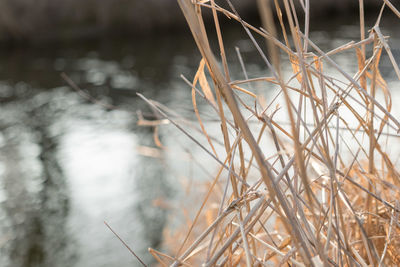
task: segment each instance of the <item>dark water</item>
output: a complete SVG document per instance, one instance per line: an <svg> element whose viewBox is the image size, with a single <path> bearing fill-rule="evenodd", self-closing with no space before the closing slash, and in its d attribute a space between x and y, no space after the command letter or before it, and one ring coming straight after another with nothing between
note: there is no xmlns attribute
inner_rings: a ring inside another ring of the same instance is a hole
<svg viewBox="0 0 400 267"><path fill-rule="evenodd" d="M146 146L154 147L153 128L136 126L137 118L136 111L141 110L147 115L151 110L136 95L137 91L165 104L184 116L191 117L190 90L180 78L180 73L192 80L199 60L199 55L188 33L184 31L183 35L123 40L99 40L87 42L57 43L41 47L4 49L0 53L0 146L0 266L10 267L35 266L51 267L64 266L136 266L137 262L105 226L104 220L120 235L145 262L153 263L147 252L147 247L160 248L162 244L162 230L170 219L164 206L155 204L157 200L174 199L181 189L176 184L177 175L193 175L192 167L169 154L150 157ZM233 49L237 45L241 50L248 70L254 77L268 73L249 41L245 40L243 32L231 31L228 35L228 51L234 79L244 79ZM328 32L316 29L310 34L318 44L327 49L358 39L358 26L333 26ZM161 130L161 143L180 151L195 151L189 140L176 133L172 126L167 126ZM60 75L64 71L76 84L97 101L116 107L109 109L86 99L70 88ZM385 33L393 36L391 43L393 48L400 48L400 38L396 27L386 26ZM349 69L356 69L356 60L345 55L335 59ZM386 79L395 80L394 72L386 60L381 69ZM206 176L206 172L197 170L198 176ZM393 102L400 100L396 93Z"/></svg>

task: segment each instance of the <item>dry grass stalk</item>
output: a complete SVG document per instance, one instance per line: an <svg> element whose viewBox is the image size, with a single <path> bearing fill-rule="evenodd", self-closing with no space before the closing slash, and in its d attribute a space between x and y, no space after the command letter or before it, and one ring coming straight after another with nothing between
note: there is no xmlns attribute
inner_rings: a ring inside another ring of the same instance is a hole
<svg viewBox="0 0 400 267"><path fill-rule="evenodd" d="M385 142L398 138L400 124L391 113L392 103L387 85L379 71L381 52L387 51L396 74L400 76L399 68L379 27L382 11L368 38L365 33L363 0L360 0L360 41L348 43L325 53L309 38L309 0L299 1L305 16L303 31L297 16L293 0L283 0L283 13L278 1L274 1L284 40L284 44L267 30L259 29L243 21L230 2L231 12L222 8L213 0L207 1L178 0L203 59L193 82L186 81L192 90L194 110L211 152L181 126L178 119L159 104L142 97L156 110L206 151L220 166L218 174L208 188L199 210L185 233L167 234L165 243L169 253L150 251L161 265L210 266L234 265L253 266L290 264L296 266L391 266L399 264L400 243L399 206L396 200L400 195L400 175L393 156L386 152ZM271 71L272 77L249 78L238 50L237 52L246 80L231 81L218 15L224 15L237 21L241 24L267 66ZM201 119L196 100L197 95L201 95L215 112L221 123L222 145L217 143L207 130ZM286 80L275 67L284 64L274 57L272 65L252 34L267 38L269 50L286 53L294 75ZM219 65L210 47L201 9L212 9L223 69ZM256 81L280 87L280 92L266 105L258 102L260 96L242 86ZM353 50L358 60L358 68L353 76L337 64L332 56ZM286 110L290 128L278 122L275 117ZM286 108L271 110L280 94ZM266 148L260 143L267 135L272 144ZM255 103L247 104L243 94L252 96ZM389 1L385 0L386 5L397 15L397 10ZM224 147L225 155L217 154L218 146ZM326 64L342 76L333 76ZM245 120L243 111L249 112L251 116ZM212 85L207 82L207 72L213 81ZM285 25L289 26L291 43ZM269 10L264 6L264 19ZM383 96L384 103L379 99L378 94ZM199 82L201 90L195 88ZM266 153L273 155L266 158Z"/></svg>

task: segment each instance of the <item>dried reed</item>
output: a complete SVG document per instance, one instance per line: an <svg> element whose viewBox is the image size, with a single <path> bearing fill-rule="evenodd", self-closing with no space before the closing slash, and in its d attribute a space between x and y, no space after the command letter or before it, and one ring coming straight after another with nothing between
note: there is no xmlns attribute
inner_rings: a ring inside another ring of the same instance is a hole
<svg viewBox="0 0 400 267"><path fill-rule="evenodd" d="M179 118L166 111L162 105L142 97L165 118L169 120L213 157L220 166L218 173L208 187L200 209L186 231L167 236L165 243L169 253L163 253L150 249L161 266L237 266L285 265L304 266L391 266L400 264L400 228L398 215L400 207L397 201L399 197L400 175L393 156L386 152L388 142L398 142L400 124L391 113L392 105L389 89L379 70L382 50L386 51L400 80L399 68L380 29L381 16L385 5L398 16L398 10L388 0L384 0L381 12L369 36L365 37L363 0L360 0L360 41L349 43L329 52L324 52L309 38L310 0L299 1L304 13L304 26L302 31L293 0L283 0L283 6L275 0L274 4L284 41L277 40L273 23L269 1L259 1L265 29L253 27L242 19L228 0L231 11L222 8L213 0L204 1L178 0L202 57L196 76L190 85L195 113L208 144L204 145L186 131ZM223 33L220 28L219 15L223 15L240 23L273 76L250 79L231 81L224 48ZM196 96L203 97L219 117L225 156L217 153L215 139L206 130L196 104ZM280 110L271 108L278 98L270 99L268 105L264 105L257 94L239 86L257 81L277 86L286 108ZM201 9L211 9L217 34L222 69L210 47ZM333 54L354 51L358 61L358 69L353 77L332 59ZM294 74L289 80L284 78L280 70L282 63L278 53L286 54ZM271 63L257 42L255 34L267 39ZM274 118L280 112L286 113L290 128L285 126ZM258 127L250 126L250 118L244 119L243 111L251 112L251 121L257 121ZM254 98L254 108L246 104L242 94ZM272 146L265 147L261 143L262 138L270 138ZM220 183L226 170L228 178L225 186ZM341 75L340 80L332 75L333 70ZM213 85L208 84L207 73L213 81ZM357 123L352 126L349 117Z"/></svg>

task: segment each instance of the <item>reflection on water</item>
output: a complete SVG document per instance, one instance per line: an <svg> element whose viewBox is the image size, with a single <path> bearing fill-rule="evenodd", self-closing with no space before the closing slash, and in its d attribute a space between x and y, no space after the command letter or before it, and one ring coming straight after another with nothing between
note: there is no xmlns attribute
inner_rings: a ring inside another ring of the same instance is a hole
<svg viewBox="0 0 400 267"><path fill-rule="evenodd" d="M161 131L160 141L168 147L174 148L158 159L146 157L137 153L139 146L154 146L152 128L137 128L134 113L137 109L145 109L145 104L134 95L139 92L175 108L182 114L190 108L190 92L178 78L181 73L191 79L199 57L195 52L193 42L186 43L183 36L182 40L172 37L160 40L142 40L138 42L101 42L78 45L58 45L49 49L17 50L0 56L9 69L0 76L0 266L10 267L29 266L78 266L134 266L138 263L104 225L102 221L107 221L111 226L145 262L152 263L146 248L160 246L162 242L162 232L167 220L165 207L153 204L160 200L170 198L180 190L171 186L178 175L173 168L193 176L191 164L181 164L176 153L193 144L183 137L177 140L175 135L165 130ZM248 72L255 77L267 72L249 42L237 38L230 41L231 47L238 46L242 51ZM61 71L65 72L78 84L98 100L118 106L118 110L106 110L101 106L89 102L67 87L58 87L64 84L59 75ZM330 32L314 31L311 38L319 39L326 49L349 41L339 28ZM356 70L355 61L345 55L334 59L347 68ZM244 78L236 59L230 58L232 76L236 79ZM385 60L381 66L383 75L391 80L395 75ZM254 83L254 89L266 95L274 93ZM394 36L393 47L399 47L399 36ZM357 38L348 30L349 39ZM400 95L394 94L394 103Z"/></svg>
<svg viewBox="0 0 400 267"><path fill-rule="evenodd" d="M64 169L64 174L68 188L73 188L69 193L71 210L75 211L69 217L68 223L70 231L79 238L76 245L80 254L88 256L77 260L78 266L87 266L91 263L102 266L112 265L121 257L129 262L130 260L119 253L109 254L103 244L114 242L112 235L104 230L103 219L121 229L119 223L124 217L127 221L132 219L129 214L125 214L127 210L132 209L136 198L132 182L135 178L135 166L137 162L135 152L135 136L124 129L123 125L117 123L127 119L123 117L102 115L102 122L96 122L96 118L77 119L73 118L61 120L68 123L62 131L63 134L59 142L60 149L59 160ZM123 232L126 237L133 234L128 232Z"/></svg>
<svg viewBox="0 0 400 267"><path fill-rule="evenodd" d="M7 70L0 73L0 266L134 266L137 262L105 226L103 222L107 221L115 230L146 263L152 261L147 252L148 247L158 247L161 242L161 233L166 221L164 209L151 205L153 200L167 198L171 191L159 160L141 156L136 153L137 145L151 145L151 129L135 129L134 111L145 106L134 97L137 91L146 91L148 96L155 96L160 88L170 82L169 71L185 72L180 66L185 63L187 48L182 38L181 46L167 42L160 48L149 39L142 42L120 41L91 42L82 44L55 45L50 48L16 49L0 55L3 65L7 65ZM99 101L110 102L122 109L110 111L86 101L68 88L53 88L66 83L60 77L60 72L65 72L78 84Z"/></svg>
<svg viewBox="0 0 400 267"><path fill-rule="evenodd" d="M115 266L131 266L136 263L134 259L113 235L104 227L103 221L107 221L140 255L147 255L146 250L148 246L157 247L160 243L161 232L165 222L165 214L159 208L147 207L153 199L166 196L167 185L162 170L153 167L157 162L136 155L136 148L140 134L133 133L134 118L131 113L123 111L105 111L102 107L86 103L74 92L70 92L67 88L57 88L50 91L34 92L28 97L21 97L2 105L0 119L1 134L0 163L1 186L0 233L1 238L0 255L0 266ZM142 256L148 263L150 257Z"/></svg>
<svg viewBox="0 0 400 267"><path fill-rule="evenodd" d="M2 169L1 176L2 213L1 220L1 235L3 239L0 262L2 266L32 266L65 264L73 259L73 252L69 249L72 244L67 230L66 219L70 210L69 197L61 166L54 156L57 152L51 131L49 127L48 105L49 97L44 102L40 94L32 98L22 100L18 103L10 103L2 105L1 124L2 145L0 151Z"/></svg>

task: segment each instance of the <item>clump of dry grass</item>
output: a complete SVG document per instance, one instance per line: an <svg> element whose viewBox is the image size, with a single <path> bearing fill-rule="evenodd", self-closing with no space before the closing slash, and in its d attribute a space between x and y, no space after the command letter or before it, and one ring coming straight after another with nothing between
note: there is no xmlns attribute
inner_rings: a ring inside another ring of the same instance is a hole
<svg viewBox="0 0 400 267"><path fill-rule="evenodd" d="M309 37L309 0L299 1L304 11L304 27L300 23L292 0L274 1L284 42L262 28L256 28L243 21L230 2L231 11L219 7L213 0L207 1L178 0L203 59L191 86L195 112L208 145L201 144L180 125L178 120L160 105L143 97L152 107L169 120L212 156L220 166L218 173L208 186L200 209L188 224L188 230L166 236L168 254L149 249L161 265L209 266L236 265L258 266L265 265L314 266L379 266L400 264L400 228L398 214L400 207L397 201L399 195L400 175L393 156L386 151L388 142L398 142L400 123L391 113L392 105L389 89L379 70L380 55L385 49L400 80L400 70L379 27L383 9L388 8L400 17L399 13L389 1L385 0L376 23L366 37L364 29L363 1L360 0L360 41L346 44L328 52L322 51ZM241 24L272 73L271 77L231 81L217 14L226 16ZM200 95L207 101L219 117L225 156L217 153L215 139L209 136L197 108L196 99ZM278 98L270 99L264 107L256 94L240 85L256 81L279 86L279 93L285 105L284 109L272 109ZM202 17L202 9L212 9L220 50L222 70L211 49ZM332 59L333 54L354 51L358 60L358 70L352 77ZM283 78L278 50L287 55L294 74L290 79ZM266 37L273 64L265 55L253 35ZM258 1L263 10L265 27L273 32L274 26L267 18L271 11L264 1ZM275 118L279 112L285 113L290 123L288 128L278 122ZM243 93L255 99L251 106L242 99ZM261 144L263 138L270 138L273 145L266 147ZM229 178L226 184L219 182L226 172ZM212 87L207 81L205 67L213 82ZM244 119L243 111L251 114L250 118ZM257 121L258 127L250 126L250 121ZM326 66L341 77L331 75ZM352 127L350 120L357 122Z"/></svg>

